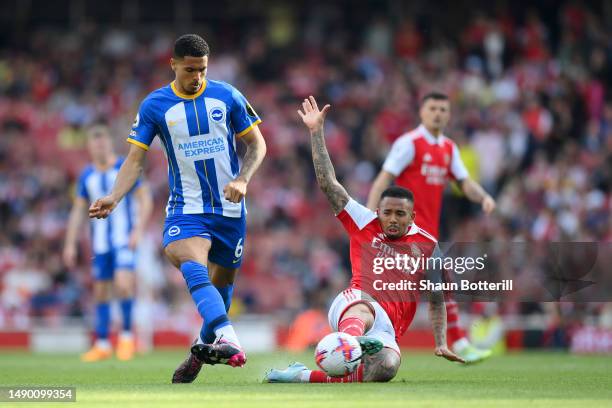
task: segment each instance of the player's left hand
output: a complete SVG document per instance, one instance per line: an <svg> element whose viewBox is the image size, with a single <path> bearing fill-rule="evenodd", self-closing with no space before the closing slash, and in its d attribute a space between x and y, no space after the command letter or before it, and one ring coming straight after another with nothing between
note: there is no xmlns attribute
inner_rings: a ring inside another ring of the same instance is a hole
<svg viewBox="0 0 612 408"><path fill-rule="evenodd" d="M496 207L496 203L495 201L491 196L487 195L483 200L481 206L482 204L482 209L487 215L494 211L495 207Z"/></svg>
<svg viewBox="0 0 612 408"><path fill-rule="evenodd" d="M465 363L465 360L455 354L451 351L445 346L441 347L437 347L435 351L435 355L447 359L447 360L456 362Z"/></svg>
<svg viewBox="0 0 612 408"><path fill-rule="evenodd" d="M304 123L308 128L311 132L322 128L325 118L331 106L328 104L324 106L322 110L319 110L316 100L313 96L309 96L309 98L303 101L302 105L304 112L298 110L297 112L301 118Z"/></svg>
<svg viewBox="0 0 612 408"><path fill-rule="evenodd" d="M247 182L239 178L231 181L224 187L223 191L225 199L229 201L234 203L238 203L245 197L247 189Z"/></svg>

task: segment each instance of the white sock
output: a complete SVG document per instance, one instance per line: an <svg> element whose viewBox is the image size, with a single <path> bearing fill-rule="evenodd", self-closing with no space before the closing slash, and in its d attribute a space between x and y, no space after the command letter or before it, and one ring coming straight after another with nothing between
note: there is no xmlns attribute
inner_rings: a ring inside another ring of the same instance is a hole
<svg viewBox="0 0 612 408"><path fill-rule="evenodd" d="M107 339L97 339L95 343L95 346L99 348L107 350L111 349L111 345L109 340Z"/></svg>
<svg viewBox="0 0 612 408"><path fill-rule="evenodd" d="M232 325L230 324L215 330L215 334L217 338L221 338L221 337L225 340L234 344L239 347L241 347L241 345L235 332Z"/></svg>
<svg viewBox="0 0 612 408"><path fill-rule="evenodd" d="M470 344L466 337L464 337L454 342L452 346L452 350L455 352L460 352L471 345Z"/></svg>
<svg viewBox="0 0 612 408"><path fill-rule="evenodd" d="M122 331L120 334L120 338L123 340L131 340L133 339L133 335L131 331Z"/></svg>
<svg viewBox="0 0 612 408"><path fill-rule="evenodd" d="M310 377L312 370L304 370L299 373L298 378L299 382L304 383L309 383L310 381Z"/></svg>

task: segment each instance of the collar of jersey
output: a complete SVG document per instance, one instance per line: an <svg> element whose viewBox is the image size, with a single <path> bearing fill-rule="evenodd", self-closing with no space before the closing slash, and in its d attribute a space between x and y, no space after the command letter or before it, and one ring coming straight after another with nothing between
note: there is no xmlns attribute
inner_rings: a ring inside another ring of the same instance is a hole
<svg viewBox="0 0 612 408"><path fill-rule="evenodd" d="M171 84L170 83L171 88L175 95L181 98L186 99L194 99L198 97L203 93L206 88L207 84L207 81L205 80L201 87L199 91L192 95L185 94L180 92L175 86L174 80Z"/></svg>
<svg viewBox="0 0 612 408"><path fill-rule="evenodd" d="M419 227L415 224L413 223L410 227L406 235L413 235L419 232Z"/></svg>
<svg viewBox="0 0 612 408"><path fill-rule="evenodd" d="M428 129L422 124L419 127L420 132L422 133L429 144L436 145L442 145L444 135L442 134L441 134L437 137L436 137L430 133Z"/></svg>

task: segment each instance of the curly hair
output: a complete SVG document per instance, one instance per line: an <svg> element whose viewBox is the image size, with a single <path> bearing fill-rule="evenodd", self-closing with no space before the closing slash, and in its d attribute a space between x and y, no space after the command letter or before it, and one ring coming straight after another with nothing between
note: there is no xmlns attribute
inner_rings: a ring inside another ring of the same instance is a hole
<svg viewBox="0 0 612 408"><path fill-rule="evenodd" d="M389 187L382 192L381 196L381 200L386 197L391 197L395 198L406 199L411 202L414 202L414 196L412 192L408 189L394 185Z"/></svg>
<svg viewBox="0 0 612 408"><path fill-rule="evenodd" d="M208 56L210 52L209 47L207 43L203 38L196 34L185 34L178 38L175 42L173 53L175 58L184 58L185 56L200 57Z"/></svg>

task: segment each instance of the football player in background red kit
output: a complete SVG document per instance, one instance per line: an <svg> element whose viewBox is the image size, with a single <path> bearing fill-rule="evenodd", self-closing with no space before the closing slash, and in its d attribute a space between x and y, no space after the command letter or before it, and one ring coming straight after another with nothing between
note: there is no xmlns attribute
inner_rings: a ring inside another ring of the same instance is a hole
<svg viewBox="0 0 612 408"><path fill-rule="evenodd" d="M485 214L490 214L495 208L496 202L478 183L471 179L460 157L458 148L455 143L444 135L443 131L450 119L450 102L446 94L433 92L426 95L422 100L419 114L422 124L414 130L399 137L394 143L370 191L367 205L372 211L376 210L382 193L392 182L413 192L415 201L414 208L416 223L438 239L443 192L449 180L458 183L462 191L470 201L480 204ZM446 300L447 316L447 340L453 351L470 363L481 361L490 355L489 350L479 350L469 343L464 330L459 326L458 304L447 294Z"/></svg>
<svg viewBox="0 0 612 408"><path fill-rule="evenodd" d="M334 169L327 151L323 134L324 118L330 106L326 106L320 111L313 96L303 102L303 111L298 111L304 123L310 129L313 162L318 184L326 196L336 216L350 236L351 286L336 297L329 310L328 319L333 330L343 332L356 337L363 351L362 364L352 373L343 377L329 377L324 371L310 370L302 363L293 363L284 370L269 370L264 381L274 383L366 382L388 382L395 376L400 365L401 355L397 340L406 330L412 321L419 300L419 290L407 291L400 294L381 292L376 283L383 276L372 270L377 260L392 258L398 254L406 254L414 258L431 256L436 247L436 239L413 223L413 196L409 190L399 187L391 187L382 192L378 205L380 209L378 215L352 199L344 188L336 179ZM443 291L433 289L429 294L430 315L435 342L435 355L451 361L465 362L446 347L446 317ZM398 278L424 279L424 269L414 270L407 275L405 269L391 268L388 273Z"/></svg>

